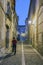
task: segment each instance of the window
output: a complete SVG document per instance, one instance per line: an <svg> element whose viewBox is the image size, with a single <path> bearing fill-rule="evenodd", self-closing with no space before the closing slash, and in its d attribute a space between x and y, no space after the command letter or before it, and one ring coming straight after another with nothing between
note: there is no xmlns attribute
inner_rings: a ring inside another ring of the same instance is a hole
<svg viewBox="0 0 43 65"><path fill-rule="evenodd" d="M7 2L7 14L11 13L10 12L10 4L11 3Z"/></svg>

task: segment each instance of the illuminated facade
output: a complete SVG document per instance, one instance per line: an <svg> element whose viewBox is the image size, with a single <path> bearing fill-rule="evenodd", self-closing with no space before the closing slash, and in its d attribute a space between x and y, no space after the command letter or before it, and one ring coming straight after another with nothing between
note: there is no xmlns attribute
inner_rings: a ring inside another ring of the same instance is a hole
<svg viewBox="0 0 43 65"><path fill-rule="evenodd" d="M43 28L43 18L42 17L43 17L43 1L42 0L35 0L36 1L36 4L33 4L34 3L34 0L31 0L31 3L30 4L29 14L28 14L28 22L31 21L31 24L29 24L30 25L30 30L29 31L30 32L30 38L32 42L33 47L35 47L40 52L41 55L43 55L43 50L42 49L43 49L43 29L42 28ZM33 5L35 5L33 6ZM32 7L33 6L33 7ZM34 6L35 6L35 7Z"/></svg>

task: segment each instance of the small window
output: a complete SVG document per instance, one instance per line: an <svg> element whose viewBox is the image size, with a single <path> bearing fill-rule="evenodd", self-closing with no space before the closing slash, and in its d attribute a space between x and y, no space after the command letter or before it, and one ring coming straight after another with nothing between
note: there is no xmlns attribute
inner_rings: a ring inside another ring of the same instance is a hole
<svg viewBox="0 0 43 65"><path fill-rule="evenodd" d="M10 12L10 4L11 3L7 2L7 14L11 13Z"/></svg>

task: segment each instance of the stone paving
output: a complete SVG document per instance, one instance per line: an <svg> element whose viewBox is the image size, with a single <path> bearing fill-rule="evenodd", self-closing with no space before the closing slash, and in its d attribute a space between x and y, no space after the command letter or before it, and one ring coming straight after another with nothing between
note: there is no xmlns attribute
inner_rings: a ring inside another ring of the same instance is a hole
<svg viewBox="0 0 43 65"><path fill-rule="evenodd" d="M22 50L21 45L18 45L17 48L17 52L15 56L12 52L12 54L8 54L6 57L5 56L2 62L1 64L0 62L0 65L22 65L22 61L21 63L22 59L21 60L22 56L22 54L21 50L22 52L21 48Z"/></svg>
<svg viewBox="0 0 43 65"><path fill-rule="evenodd" d="M33 49L31 46L25 45L24 44L24 49L25 61L25 65L43 65L43 60L41 60L41 59Z"/></svg>
<svg viewBox="0 0 43 65"><path fill-rule="evenodd" d="M33 49L32 46L27 45L23 44L24 54L25 59L24 62L25 60L25 65L43 65L43 60L41 60L41 59ZM9 54L5 57L4 58L2 62L1 61L0 65L22 65L22 44L18 44L17 47L17 51L16 55L10 54Z"/></svg>

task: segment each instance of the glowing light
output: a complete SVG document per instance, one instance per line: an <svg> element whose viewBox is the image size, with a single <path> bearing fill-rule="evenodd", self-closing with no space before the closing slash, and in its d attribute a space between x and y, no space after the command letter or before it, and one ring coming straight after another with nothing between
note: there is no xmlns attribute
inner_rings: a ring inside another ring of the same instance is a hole
<svg viewBox="0 0 43 65"><path fill-rule="evenodd" d="M28 24L31 24L31 21L28 21Z"/></svg>

